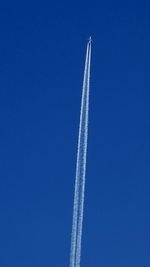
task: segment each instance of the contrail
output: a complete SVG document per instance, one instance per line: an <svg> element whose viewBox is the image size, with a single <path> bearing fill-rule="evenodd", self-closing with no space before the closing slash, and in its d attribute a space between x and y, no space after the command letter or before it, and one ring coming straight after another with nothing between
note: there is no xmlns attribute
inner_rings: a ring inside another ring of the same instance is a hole
<svg viewBox="0 0 150 267"><path fill-rule="evenodd" d="M90 38L87 44L86 56L84 74L83 85L82 96L80 116L79 132L78 143L77 157L76 170L75 189L74 196L73 221L72 226L71 246L70 259L70 267L80 267L81 250L82 232L83 221L84 205L85 180L86 170L87 147L88 131L88 124L89 102L89 96L90 74L91 52L91 38Z"/></svg>

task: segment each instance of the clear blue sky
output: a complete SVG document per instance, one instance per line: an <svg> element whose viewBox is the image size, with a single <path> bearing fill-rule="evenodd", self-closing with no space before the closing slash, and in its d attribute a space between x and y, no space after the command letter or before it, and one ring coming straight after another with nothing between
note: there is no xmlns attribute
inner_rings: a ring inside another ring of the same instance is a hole
<svg viewBox="0 0 150 267"><path fill-rule="evenodd" d="M150 261L150 6L149 1L107 1L38 1L2 1L0 8L0 267L69 267L70 237L71 227L77 141L81 93L86 44L88 37L92 34L93 42L91 82L88 160L82 258L82 267L150 267Z"/></svg>

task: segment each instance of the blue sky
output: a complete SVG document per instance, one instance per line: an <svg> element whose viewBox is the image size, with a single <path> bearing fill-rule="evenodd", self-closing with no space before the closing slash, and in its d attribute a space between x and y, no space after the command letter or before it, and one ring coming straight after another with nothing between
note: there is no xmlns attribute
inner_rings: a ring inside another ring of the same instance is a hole
<svg viewBox="0 0 150 267"><path fill-rule="evenodd" d="M57 266L65 267L69 265L70 240L77 143L81 93L86 45L89 34L93 39L91 75L90 111L88 158L82 257L82 267L150 267L150 261L150 177L150 48L150 5L148 1L81 1L30 1L3 1L0 6L0 214L0 267L40 267Z"/></svg>

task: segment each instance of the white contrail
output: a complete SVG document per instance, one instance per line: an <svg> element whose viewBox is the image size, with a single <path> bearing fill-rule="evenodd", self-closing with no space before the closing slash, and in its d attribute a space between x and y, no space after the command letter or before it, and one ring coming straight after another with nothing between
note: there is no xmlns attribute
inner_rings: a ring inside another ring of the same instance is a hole
<svg viewBox="0 0 150 267"><path fill-rule="evenodd" d="M85 88L87 72L88 60L88 51L89 49L87 45L87 50L86 57L84 75L83 87L82 98L82 102L81 106L80 119L79 133L78 144L77 161L76 168L76 177L75 184L74 201L73 220L72 229L72 233L71 248L70 263L70 267L74 267L75 265L76 244L77 236L77 229L78 219L79 201L79 194L80 176L80 154L81 148L80 150L81 144L81 134L82 126L81 128L82 122L83 106L84 106L83 102L85 97L84 98L85 92Z"/></svg>
<svg viewBox="0 0 150 267"><path fill-rule="evenodd" d="M82 230L83 222L84 202L85 183L86 165L87 149L88 129L88 122L89 102L89 89L90 75L90 71L91 51L91 42L89 45L89 53L88 64L87 75L87 79L85 87L85 101L84 105L85 105L83 112L85 112L83 116L85 116L83 120L83 125L82 123L83 129L83 137L81 145L83 150L81 153L83 153L81 160L81 186L80 184L81 187L79 208L78 221L78 233L77 237L76 254L76 265L74 266L79 267L80 265L81 250Z"/></svg>
<svg viewBox="0 0 150 267"><path fill-rule="evenodd" d="M86 58L85 62L84 77L83 83L82 98L80 116L79 134L78 141L77 161L76 166L76 175L75 184L74 201L73 218L72 229L71 246L70 259L70 267L80 267L81 248L83 219L84 203L85 179L86 169L87 145L88 133L88 121L89 99L89 91L90 73L91 51L91 39L90 39L87 45Z"/></svg>

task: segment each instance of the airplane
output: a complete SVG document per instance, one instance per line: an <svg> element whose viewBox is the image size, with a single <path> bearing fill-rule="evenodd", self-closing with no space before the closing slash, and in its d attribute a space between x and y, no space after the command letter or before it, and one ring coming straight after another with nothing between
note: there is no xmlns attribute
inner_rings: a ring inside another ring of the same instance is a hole
<svg viewBox="0 0 150 267"><path fill-rule="evenodd" d="M92 41L92 39L90 35L88 42L89 41L90 44Z"/></svg>

